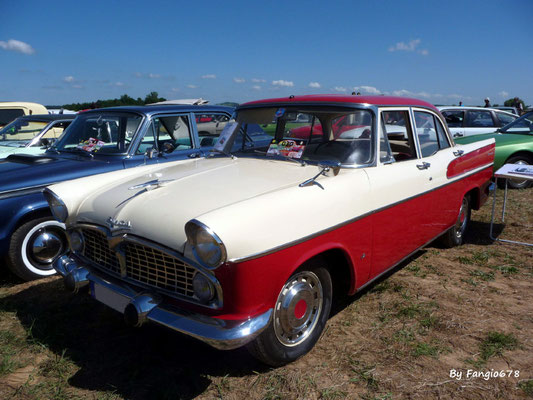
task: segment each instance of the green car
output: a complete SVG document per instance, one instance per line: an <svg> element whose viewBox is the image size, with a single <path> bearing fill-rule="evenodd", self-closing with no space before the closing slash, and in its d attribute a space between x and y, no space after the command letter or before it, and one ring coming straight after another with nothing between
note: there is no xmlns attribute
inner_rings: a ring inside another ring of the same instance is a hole
<svg viewBox="0 0 533 400"><path fill-rule="evenodd" d="M496 146L494 165L494 171L496 171L502 166L508 163L533 165L533 111L530 111L514 121L499 129L495 133L475 135L461 138L456 138L455 142L459 144L465 144L483 140L490 138L495 138ZM525 180L509 180L508 185L512 188L525 188L530 186L532 182Z"/></svg>

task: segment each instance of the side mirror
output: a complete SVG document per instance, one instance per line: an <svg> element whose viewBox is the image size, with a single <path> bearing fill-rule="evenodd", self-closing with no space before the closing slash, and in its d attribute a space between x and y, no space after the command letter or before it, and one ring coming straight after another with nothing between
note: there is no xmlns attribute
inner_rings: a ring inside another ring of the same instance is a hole
<svg viewBox="0 0 533 400"><path fill-rule="evenodd" d="M41 146L48 148L49 148L51 144L50 141L46 138L42 138L41 140L40 138L40 142Z"/></svg>
<svg viewBox="0 0 533 400"><path fill-rule="evenodd" d="M339 162L336 162L325 160L318 164L318 169L322 170L322 174L326 176L335 176L339 173L341 165Z"/></svg>

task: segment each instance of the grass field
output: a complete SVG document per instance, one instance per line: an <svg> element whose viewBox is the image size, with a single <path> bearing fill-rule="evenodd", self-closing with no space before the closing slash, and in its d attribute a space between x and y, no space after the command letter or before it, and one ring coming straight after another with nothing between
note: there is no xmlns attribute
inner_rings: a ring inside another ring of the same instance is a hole
<svg viewBox="0 0 533 400"><path fill-rule="evenodd" d="M23 284L2 268L0 272L0 399L214 399L399 399L509 399L533 397L533 248L492 242L489 238L490 203L474 213L465 246L445 250L435 243L405 262L376 284L346 301L336 309L321 340L310 354L283 368L271 369L252 359L244 349L226 352L218 351L190 338L157 326L148 325L140 329L131 329L125 326L120 315L84 295L72 295L64 291L61 280L55 277ZM498 224L495 231L502 237L533 242L533 189L510 192L505 226ZM467 377L469 373L503 372L505 377ZM462 373L461 380L449 375L451 370Z"/></svg>

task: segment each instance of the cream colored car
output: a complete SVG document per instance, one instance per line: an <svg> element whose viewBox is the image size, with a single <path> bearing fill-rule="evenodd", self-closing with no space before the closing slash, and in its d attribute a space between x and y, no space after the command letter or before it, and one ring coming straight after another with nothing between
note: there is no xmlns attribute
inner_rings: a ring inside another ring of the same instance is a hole
<svg viewBox="0 0 533 400"><path fill-rule="evenodd" d="M48 110L42 105L37 103L29 102L0 102L0 128L8 124L17 118L21 116L27 115L42 114L48 114Z"/></svg>
<svg viewBox="0 0 533 400"><path fill-rule="evenodd" d="M44 192L54 217L67 225L71 253L58 259L53 266L64 278L66 286L74 291L89 284L92 297L123 314L126 322L137 327L149 321L180 331L222 350L247 345L252 354L269 365L278 366L295 360L311 350L325 329L333 300L361 290L429 242L440 236L447 247L462 244L472 209L478 209L488 197L494 154L494 139L463 146L455 145L439 112L431 105L420 100L390 97L317 95L297 96L246 103L236 108L235 121L229 121L218 139L213 157L140 167L52 185ZM263 138L270 127L275 134L266 143Z"/></svg>

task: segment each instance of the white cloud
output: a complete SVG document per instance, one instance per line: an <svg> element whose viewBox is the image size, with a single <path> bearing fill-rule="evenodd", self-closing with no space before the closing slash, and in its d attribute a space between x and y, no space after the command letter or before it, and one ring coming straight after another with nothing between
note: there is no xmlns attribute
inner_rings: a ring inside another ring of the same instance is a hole
<svg viewBox="0 0 533 400"><path fill-rule="evenodd" d="M0 48L1 48L8 51L13 51L29 55L36 53L32 46L24 42L12 39L11 39L6 42L7 41L0 41Z"/></svg>
<svg viewBox="0 0 533 400"><path fill-rule="evenodd" d="M68 83L70 83L74 82L75 78L72 76L67 76L63 78L64 81Z"/></svg>
<svg viewBox="0 0 533 400"><path fill-rule="evenodd" d="M135 76L139 78L143 77L142 76L142 73L138 72L135 72Z"/></svg>
<svg viewBox="0 0 533 400"><path fill-rule="evenodd" d="M192 84L188 84L187 87L193 89L197 88L197 86Z"/></svg>
<svg viewBox="0 0 533 400"><path fill-rule="evenodd" d="M181 90L178 88L172 88L171 91L174 92L178 92Z"/></svg>
<svg viewBox="0 0 533 400"><path fill-rule="evenodd" d="M359 87L354 87L354 91L373 95L377 95L381 94L381 91L378 89L374 87L370 86L357 86Z"/></svg>
<svg viewBox="0 0 533 400"><path fill-rule="evenodd" d="M255 83L264 83L267 81L264 79L256 78L252 78L251 81Z"/></svg>
<svg viewBox="0 0 533 400"><path fill-rule="evenodd" d="M321 87L320 83L316 82L310 82L308 85L309 87L314 88L319 88Z"/></svg>
<svg viewBox="0 0 533 400"><path fill-rule="evenodd" d="M148 76L150 79L157 79L161 77L161 75L159 74L149 73Z"/></svg>
<svg viewBox="0 0 533 400"><path fill-rule="evenodd" d="M332 89L338 92L346 92L347 90L347 88L338 86L336 86Z"/></svg>
<svg viewBox="0 0 533 400"><path fill-rule="evenodd" d="M252 89L256 90L260 90L261 88L262 87L258 85L254 85L253 87L252 85Z"/></svg>
<svg viewBox="0 0 533 400"><path fill-rule="evenodd" d="M83 87L83 86L78 84L74 84L72 87L76 89L82 89Z"/></svg>
<svg viewBox="0 0 533 400"><path fill-rule="evenodd" d="M506 98L509 96L509 93L505 91L502 91L498 93L501 97Z"/></svg>
<svg viewBox="0 0 533 400"><path fill-rule="evenodd" d="M418 53L425 56L429 54L429 51L426 49L421 49L423 50L419 50Z"/></svg>
<svg viewBox="0 0 533 400"><path fill-rule="evenodd" d="M200 77L203 79L216 79L216 75L214 74L207 74Z"/></svg>
<svg viewBox="0 0 533 400"><path fill-rule="evenodd" d="M114 86L120 87L124 86L124 83L122 82L116 82L115 81Z"/></svg>
<svg viewBox="0 0 533 400"><path fill-rule="evenodd" d="M245 81L245 79L243 78L233 78L233 81L236 83L244 83Z"/></svg>
<svg viewBox="0 0 533 400"><path fill-rule="evenodd" d="M272 85L276 86L293 87L294 85L295 84L291 81L279 80L274 80L273 82L272 80Z"/></svg>
<svg viewBox="0 0 533 400"><path fill-rule="evenodd" d="M393 46L389 47L388 51L390 52L399 51L415 51L416 47L420 44L421 40L419 39L416 39L412 40L407 43L403 42L399 42L397 43Z"/></svg>

